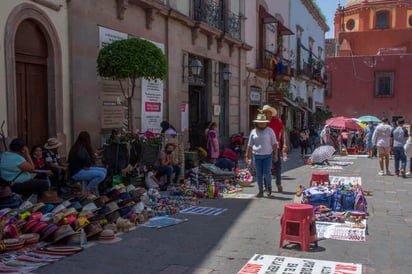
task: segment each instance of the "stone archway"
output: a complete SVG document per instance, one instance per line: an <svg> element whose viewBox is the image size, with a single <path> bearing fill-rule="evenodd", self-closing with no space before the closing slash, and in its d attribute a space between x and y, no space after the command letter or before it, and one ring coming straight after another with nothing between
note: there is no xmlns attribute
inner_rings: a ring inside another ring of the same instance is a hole
<svg viewBox="0 0 412 274"><path fill-rule="evenodd" d="M48 112L48 121L44 121L48 124L48 131L50 136L56 136L60 138L64 136L63 131L62 74L62 58L61 47L57 32L52 22L45 12L36 6L28 3L24 3L15 7L10 13L6 23L4 44L5 54L6 91L7 103L7 130L9 136L17 136L18 132L17 104L16 91L16 68L15 45L16 32L21 23L26 20L30 20L36 23L39 27L43 34L47 44L48 55L47 62L47 86L48 92L47 96Z"/></svg>

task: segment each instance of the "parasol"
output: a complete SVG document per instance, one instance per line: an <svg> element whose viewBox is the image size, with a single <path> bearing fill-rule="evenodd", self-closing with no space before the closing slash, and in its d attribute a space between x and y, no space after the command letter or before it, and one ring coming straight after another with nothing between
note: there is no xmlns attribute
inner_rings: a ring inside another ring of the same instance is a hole
<svg viewBox="0 0 412 274"><path fill-rule="evenodd" d="M342 116L337 116L339 117L334 117L327 120L326 121L326 125L327 125L332 128L339 129L343 129L355 131L359 131L362 130L362 127L355 122L355 121L350 118L349 118Z"/></svg>
<svg viewBox="0 0 412 274"><path fill-rule="evenodd" d="M319 163L319 164L328 159L331 158L335 151L336 151L334 147L329 145L324 145L315 149L310 157L311 162L314 163Z"/></svg>
<svg viewBox="0 0 412 274"><path fill-rule="evenodd" d="M380 119L374 116L370 115L364 115L366 116L362 116L357 119L360 120L362 122L366 123L370 122L375 123L380 123L381 121Z"/></svg>

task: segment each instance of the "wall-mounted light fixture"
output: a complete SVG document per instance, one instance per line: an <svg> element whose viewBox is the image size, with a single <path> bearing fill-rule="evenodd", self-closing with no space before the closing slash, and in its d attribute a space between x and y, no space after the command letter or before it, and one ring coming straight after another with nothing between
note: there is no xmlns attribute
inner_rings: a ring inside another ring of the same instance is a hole
<svg viewBox="0 0 412 274"><path fill-rule="evenodd" d="M224 67L222 72L223 80L225 81L229 81L230 78L232 74L231 70L229 66L225 66L227 67Z"/></svg>
<svg viewBox="0 0 412 274"><path fill-rule="evenodd" d="M202 62L197 58L192 59L189 65L187 66L186 65L186 58L187 54L185 53L183 54L182 67L182 81L185 82L185 71L186 67L190 68L189 69L189 75L196 77L198 77L202 74L201 73L203 66Z"/></svg>

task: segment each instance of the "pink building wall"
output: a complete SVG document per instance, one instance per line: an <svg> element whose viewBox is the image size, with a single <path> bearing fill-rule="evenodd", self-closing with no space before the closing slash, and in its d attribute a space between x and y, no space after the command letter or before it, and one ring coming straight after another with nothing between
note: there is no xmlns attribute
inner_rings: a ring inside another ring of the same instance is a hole
<svg viewBox="0 0 412 274"><path fill-rule="evenodd" d="M402 54L400 55L357 56L349 57L331 57L326 59L326 72L328 76L328 93L325 97L325 104L335 116L341 115L355 118L364 115L374 115L378 117L386 116L390 119L394 116L403 116L407 123L412 123L412 113L411 109L412 95L412 78L410 74L410 70L412 62L412 54ZM389 72L394 71L394 79L393 96L389 97L381 97L375 96L375 72Z"/></svg>

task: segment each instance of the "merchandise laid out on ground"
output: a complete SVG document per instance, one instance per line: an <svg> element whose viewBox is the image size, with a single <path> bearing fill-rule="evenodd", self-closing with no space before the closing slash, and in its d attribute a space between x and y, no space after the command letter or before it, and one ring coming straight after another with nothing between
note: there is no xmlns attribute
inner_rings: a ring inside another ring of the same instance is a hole
<svg viewBox="0 0 412 274"><path fill-rule="evenodd" d="M337 273L358 274L362 274L362 265L358 264L338 262L333 261L319 260L300 258L289 257L269 255L255 254L242 268L237 274L255 274L286 273L305 273L309 274L311 273L315 274L322 273Z"/></svg>
<svg viewBox="0 0 412 274"><path fill-rule="evenodd" d="M203 207L199 206L201 198L220 198L224 195L240 195L243 188L238 185L232 185L237 181L215 181L211 178L209 182L198 185L192 184L186 181L178 185L170 185L167 191L161 191L139 187L132 184L126 185L117 182L102 195L98 197L94 195L73 197L63 201L54 191L56 197L50 197L50 201L34 203L28 200L17 204L13 208L4 206L1 202L9 197L0 197L0 233L1 237L0 246L0 267L0 272L4 271L12 273L27 273L45 265L77 253L96 244L107 244L121 241L121 234L139 227L160 228L183 223L189 220L169 217L174 214L180 213L215 216L226 212L226 208Z"/></svg>

